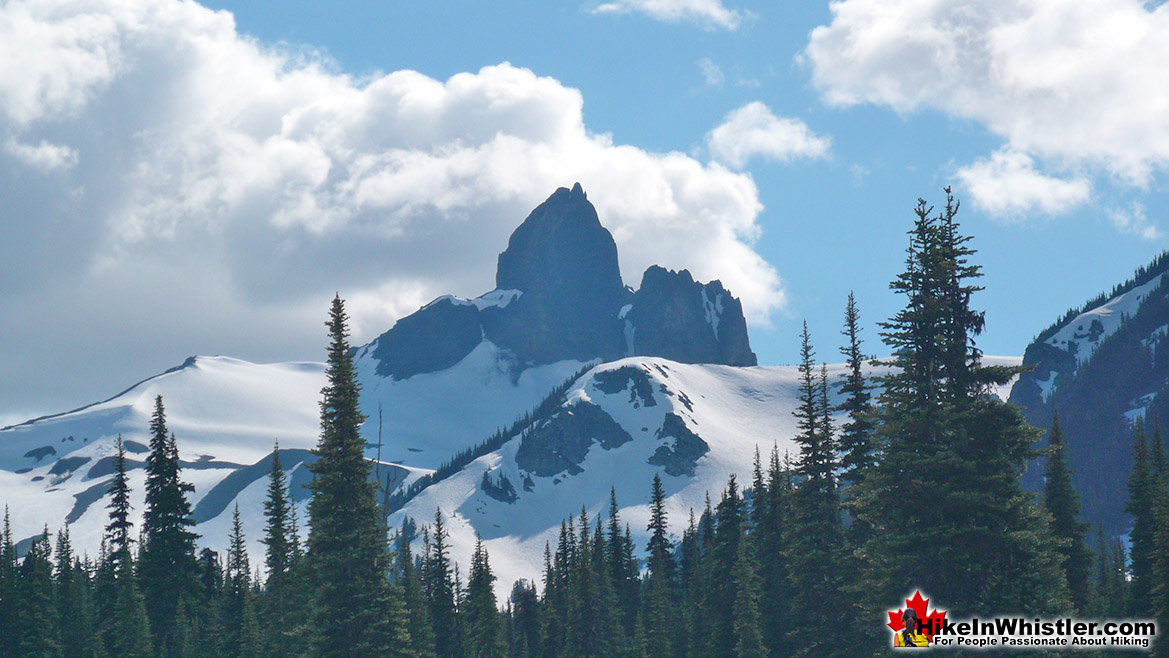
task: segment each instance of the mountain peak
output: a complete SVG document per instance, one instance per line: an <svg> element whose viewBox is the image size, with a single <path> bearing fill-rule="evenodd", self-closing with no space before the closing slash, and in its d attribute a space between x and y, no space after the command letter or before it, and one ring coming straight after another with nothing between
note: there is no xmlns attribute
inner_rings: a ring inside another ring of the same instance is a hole
<svg viewBox="0 0 1169 658"><path fill-rule="evenodd" d="M603 306L611 306L624 289L619 270L616 244L610 232L601 225L597 212L580 185L576 183L571 190L561 187L532 211L524 221L511 235L506 250L499 255L496 279L496 288L573 295L594 292L600 297L594 301Z"/></svg>

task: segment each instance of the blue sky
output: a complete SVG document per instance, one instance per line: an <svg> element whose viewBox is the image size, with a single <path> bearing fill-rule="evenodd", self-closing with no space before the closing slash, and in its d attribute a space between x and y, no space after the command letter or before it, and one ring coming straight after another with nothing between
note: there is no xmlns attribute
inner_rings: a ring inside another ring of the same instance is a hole
<svg viewBox="0 0 1169 658"><path fill-rule="evenodd" d="M749 308L753 346L765 365L794 362L800 321L807 319L821 356L834 361L845 297L855 290L872 352L881 353L874 322L888 318L901 303L886 288L900 268L916 198L942 203L942 186L953 184L986 275L976 305L987 311L986 353L1019 355L1031 338L1065 310L1121 281L1169 245L1166 199L1169 10L1131 0L980 0L976 2L905 0L779 3L721 0L618 0L614 3L232 2L12 0L0 9L0 42L15 66L0 66L1 191L8 205L0 227L0 311L8 320L0 329L0 421L85 404L197 354L221 353L257 361L320 358L323 305L335 289L352 300L356 339L370 340L403 314L444 291L472 297L491 288L494 259L512 228L555 187L580 179L618 240L626 282L635 286L651 261L725 281Z"/></svg>

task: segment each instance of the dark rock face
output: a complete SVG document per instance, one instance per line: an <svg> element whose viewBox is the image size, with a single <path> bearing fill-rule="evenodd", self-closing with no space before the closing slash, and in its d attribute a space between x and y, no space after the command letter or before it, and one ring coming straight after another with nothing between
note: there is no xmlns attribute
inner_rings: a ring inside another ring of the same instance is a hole
<svg viewBox="0 0 1169 658"><path fill-rule="evenodd" d="M583 472L579 465L583 462L591 446L596 442L606 451L633 440L623 428L598 406L587 402L579 402L561 410L548 421L535 427L524 436L516 454L516 462L519 467L536 476L547 477L566 472L571 475Z"/></svg>
<svg viewBox="0 0 1169 658"><path fill-rule="evenodd" d="M634 355L658 356L685 363L718 363L740 366L757 366L757 358L750 348L741 303L722 287L721 282L715 281L704 285L695 281L687 270L676 272L652 265L645 273L627 317L632 329L632 351Z"/></svg>
<svg viewBox="0 0 1169 658"><path fill-rule="evenodd" d="M561 187L532 212L510 237L507 249L499 256L496 280L497 290L518 289L524 294L505 309L492 309L487 313L486 334L489 339L516 352L521 360L532 363L547 363L565 359L586 360L599 357L607 361L623 355L616 314L628 296L620 276L616 245L609 231L601 225L595 210L578 183L570 190Z"/></svg>
<svg viewBox="0 0 1169 658"><path fill-rule="evenodd" d="M457 303L449 298L442 298L400 320L388 331L375 341L373 355L378 362L377 373L382 376L391 376L402 379L421 373L443 370L456 364L471 352L481 341L483 333L479 309L473 305Z"/></svg>
<svg viewBox="0 0 1169 658"><path fill-rule="evenodd" d="M688 363L758 364L749 344L741 304L716 281L705 285L695 282L687 271L673 272L654 266L646 272L641 291L634 293L623 285L619 270L616 244L578 183L572 189L560 188L530 214L511 236L506 250L499 256L496 282L498 291L520 291L503 303L474 303L443 297L402 320L363 350L377 361L377 374L398 379L449 368L467 356L484 338L512 354L516 366L525 367L570 359L607 361L631 355L659 356ZM634 335L632 351L626 336ZM621 314L627 304L633 310Z"/></svg>
<svg viewBox="0 0 1169 658"><path fill-rule="evenodd" d="M596 373L593 377L597 389L609 396L626 390L630 393L629 401L635 409L643 406L652 407L657 405L649 376L645 371L640 368L632 366L623 366L616 369Z"/></svg>
<svg viewBox="0 0 1169 658"><path fill-rule="evenodd" d="M673 413L668 413L665 418L662 426L657 432L657 438L662 439L674 438L673 445L660 445L648 460L649 464L663 467L670 476L693 475L698 459L709 452L709 445L687 427L681 417Z"/></svg>

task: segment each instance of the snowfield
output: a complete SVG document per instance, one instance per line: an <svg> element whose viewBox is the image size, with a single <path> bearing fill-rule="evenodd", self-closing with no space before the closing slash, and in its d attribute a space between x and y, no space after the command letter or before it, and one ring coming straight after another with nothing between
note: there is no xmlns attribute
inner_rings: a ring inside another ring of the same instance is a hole
<svg viewBox="0 0 1169 658"><path fill-rule="evenodd" d="M629 524L639 550L645 546L650 483L655 472L664 477L671 532L679 537L691 510L700 514L707 495L716 503L731 473L748 486L756 448L766 459L773 447L793 454L799 371L794 367L740 367L682 364L659 358L635 357L593 366L570 386L555 414L568 417L591 406L611 420L606 436L592 436L582 459L557 473L532 473L517 456L525 441L538 442L549 419L537 419L527 431L423 490L390 517L395 527L407 516L427 525L441 509L451 534L451 556L466 568L478 533L487 544L502 596L518 578L538 579L545 542L553 542L561 521L585 508L591 520L607 511L610 488L615 488L623 522ZM141 527L145 449L155 396L163 395L168 425L177 437L185 480L196 486L191 498L201 545L225 552L232 508L238 503L254 565L262 562L262 507L272 446L278 439L303 526L312 449L317 441L320 392L325 383L323 363L255 364L225 357L192 357L178 367L140 383L102 403L0 429L0 502L9 508L15 538L25 540L48 526L52 533L68 522L77 551L96 555L107 518L105 492L111 478L113 446L119 433L127 444L135 526ZM381 407L381 478L389 474L395 487L407 485L536 408L550 391L587 365L572 360L518 371L504 352L485 341L461 362L446 370L398 380L379 377L364 350L356 351L369 458L377 455L379 403ZM682 450L688 434L705 446L705 453L667 468L650 462L659 451ZM487 492L483 475L513 484L513 498ZM829 365L828 374L835 383L844 373L844 365ZM988 363L1019 364L1017 357L986 357ZM629 436L607 449L600 444L623 433Z"/></svg>

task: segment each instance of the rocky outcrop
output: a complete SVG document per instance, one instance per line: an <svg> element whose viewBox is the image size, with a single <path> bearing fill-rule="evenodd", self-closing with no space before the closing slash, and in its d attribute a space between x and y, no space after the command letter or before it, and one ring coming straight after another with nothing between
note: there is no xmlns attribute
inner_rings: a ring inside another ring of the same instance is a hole
<svg viewBox="0 0 1169 658"><path fill-rule="evenodd" d="M548 477L565 473L572 475L582 472L580 465L595 442L608 451L632 440L631 435L598 406L587 402L579 402L559 410L551 419L536 426L525 435L516 453L516 464L525 471L540 477Z"/></svg>
<svg viewBox="0 0 1169 658"><path fill-rule="evenodd" d="M449 368L465 357L484 339L509 352L513 369L568 360L610 360L633 355L658 356L688 363L717 363L741 366L758 364L749 344L741 303L717 281L707 284L696 283L687 271L675 272L654 266L645 273L641 289L635 293L621 283L616 244L578 182L572 189L560 188L534 210L515 231L498 260L496 291L471 301L445 296L403 319L364 350L376 360L376 373L398 379Z"/></svg>
<svg viewBox="0 0 1169 658"><path fill-rule="evenodd" d="M703 284L696 282L687 270L677 272L652 265L645 273L626 318L629 325L627 333L631 355L658 356L685 363L719 363L738 366L757 366L757 356L750 350L745 320L740 301L727 292L719 281Z"/></svg>
<svg viewBox="0 0 1169 658"><path fill-rule="evenodd" d="M457 303L450 298L440 298L411 315L401 319L387 332L375 341L372 353L377 362L377 375L403 379L421 373L438 371L456 365L481 342L483 334L480 312L476 306L466 303Z"/></svg>

